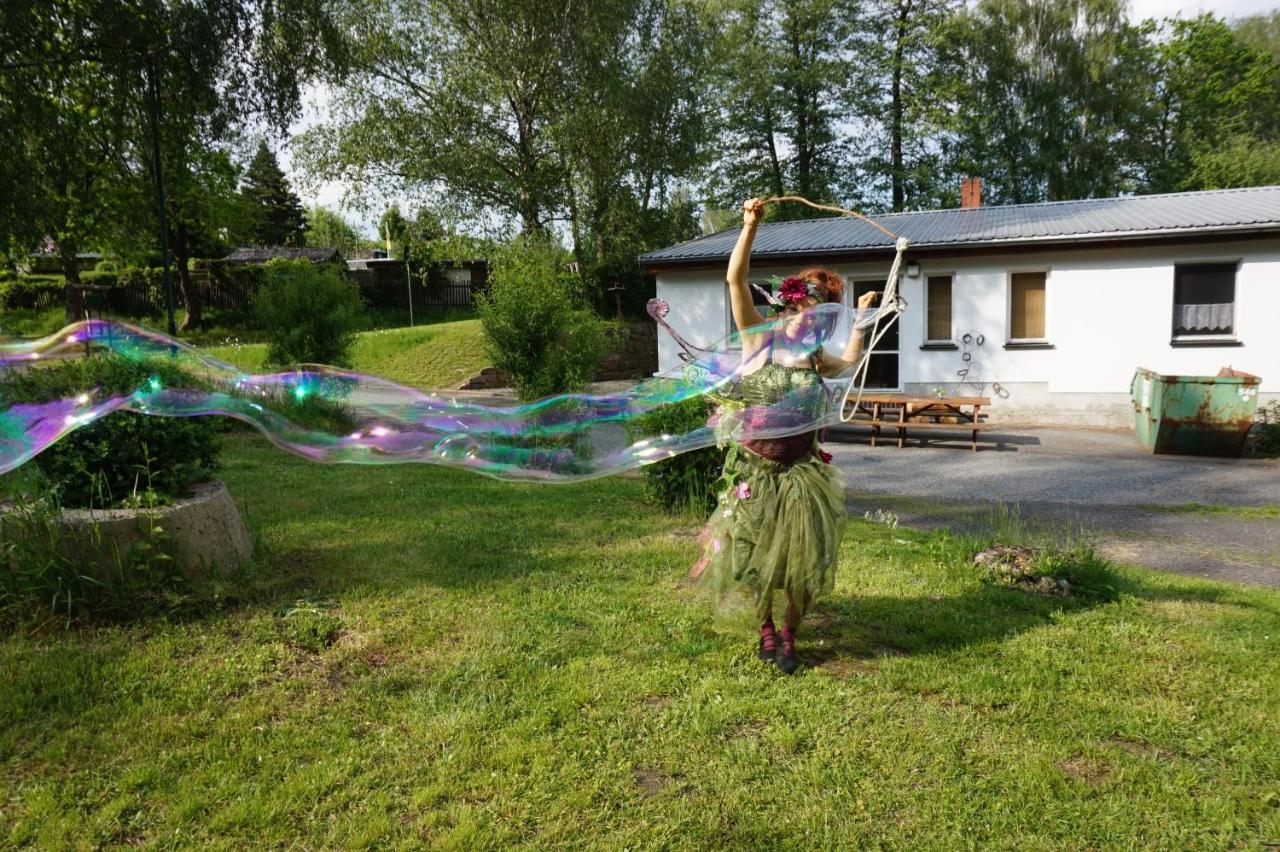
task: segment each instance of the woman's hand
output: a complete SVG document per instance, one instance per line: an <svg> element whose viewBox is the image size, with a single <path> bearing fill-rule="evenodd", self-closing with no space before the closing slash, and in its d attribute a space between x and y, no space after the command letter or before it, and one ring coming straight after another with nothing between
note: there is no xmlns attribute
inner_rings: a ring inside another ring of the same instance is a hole
<svg viewBox="0 0 1280 852"><path fill-rule="evenodd" d="M757 198L752 198L743 203L744 216L743 214L744 226L749 227L754 227L758 225L762 219L765 205L761 199Z"/></svg>
<svg viewBox="0 0 1280 852"><path fill-rule="evenodd" d="M869 310L875 303L881 294L877 291L868 291L859 297L857 301L857 309L860 313Z"/></svg>

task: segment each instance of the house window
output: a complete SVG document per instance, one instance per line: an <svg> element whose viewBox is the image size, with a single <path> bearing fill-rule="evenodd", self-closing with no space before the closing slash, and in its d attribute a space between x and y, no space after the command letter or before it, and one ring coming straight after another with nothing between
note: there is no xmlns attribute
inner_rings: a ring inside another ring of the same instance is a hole
<svg viewBox="0 0 1280 852"><path fill-rule="evenodd" d="M927 309L927 319L926 342L952 342L952 276L945 276L928 276L927 281L926 303Z"/></svg>
<svg viewBox="0 0 1280 852"><path fill-rule="evenodd" d="M1042 271L1013 273L1011 277L1010 302L1010 341L1043 341L1046 337L1046 273Z"/></svg>
<svg viewBox="0 0 1280 852"><path fill-rule="evenodd" d="M1175 267L1173 334L1175 338L1229 337L1234 334L1234 315L1236 263L1220 263L1180 265Z"/></svg>
<svg viewBox="0 0 1280 852"><path fill-rule="evenodd" d="M884 333L867 357L865 389L898 391L902 388L900 374L899 323L889 323L886 329L882 324L881 329ZM884 278L852 282L852 296L854 303L868 291L883 292L885 285Z"/></svg>

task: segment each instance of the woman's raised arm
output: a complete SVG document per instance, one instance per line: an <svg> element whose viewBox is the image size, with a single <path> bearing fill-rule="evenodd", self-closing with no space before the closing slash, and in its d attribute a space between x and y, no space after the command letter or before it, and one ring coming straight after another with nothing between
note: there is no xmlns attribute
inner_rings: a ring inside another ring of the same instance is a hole
<svg viewBox="0 0 1280 852"><path fill-rule="evenodd" d="M740 332L765 322L754 304L747 279L751 249L756 231L763 214L764 204L759 198L752 198L744 203L744 226L729 262L727 276L733 319ZM758 347L757 335L742 334L743 351L749 351Z"/></svg>

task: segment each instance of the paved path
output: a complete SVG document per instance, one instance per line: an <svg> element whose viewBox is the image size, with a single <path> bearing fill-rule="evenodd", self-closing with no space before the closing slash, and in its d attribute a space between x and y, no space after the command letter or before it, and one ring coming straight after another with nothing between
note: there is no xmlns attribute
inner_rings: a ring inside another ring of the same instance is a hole
<svg viewBox="0 0 1280 852"><path fill-rule="evenodd" d="M957 441L946 447L896 447L896 443L870 448L863 430L832 429L826 445L848 477L851 490L957 500L1035 501L1103 505L1214 503L1238 506L1280 505L1280 461L1227 459L1149 454L1126 432L1039 429L989 433L999 444L973 452Z"/></svg>
<svg viewBox="0 0 1280 852"><path fill-rule="evenodd" d="M1245 507L1280 507L1280 462L1151 455L1142 450L1129 432L1042 429L992 433L999 447L973 453L966 447L868 446L863 432L832 430L826 445L849 479L851 511L858 513L877 508L895 512L905 526L972 530L991 525L997 504L1005 504L1029 523L1051 529L1081 529L1094 539L1101 553L1114 560L1193 575L1280 588L1280 517L1248 517L1239 512L1171 511L1161 508L1195 503Z"/></svg>

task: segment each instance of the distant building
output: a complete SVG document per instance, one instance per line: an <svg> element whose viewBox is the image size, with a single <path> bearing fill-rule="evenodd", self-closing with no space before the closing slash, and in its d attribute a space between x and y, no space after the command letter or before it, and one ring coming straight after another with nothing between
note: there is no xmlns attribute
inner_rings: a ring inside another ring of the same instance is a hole
<svg viewBox="0 0 1280 852"><path fill-rule="evenodd" d="M29 254L26 259L16 264L20 272L27 274L62 274L64 270L62 259L57 253L42 253ZM93 270L98 262L103 261L103 254L95 252L81 252L76 254L76 260L79 271L84 272Z"/></svg>
<svg viewBox="0 0 1280 852"><path fill-rule="evenodd" d="M1280 398L1280 338L1274 326L1280 310L1280 186L987 207L980 206L980 185L967 181L963 208L882 215L876 221L910 241L898 290L910 306L869 358L867 389L928 397L937 387L954 394L995 395L992 418L1053 424L1117 426L1131 424L1130 383L1138 366L1173 375L1216 375L1226 365L1263 377L1263 399ZM868 290L882 290L894 255L893 241L862 221L846 217L761 224L750 257L752 281L818 264L832 267L845 278L847 305ZM734 331L725 279L727 261L741 230L732 229L641 255L640 264L657 276L657 295L670 305L669 321L695 344L710 345ZM659 371L681 364L674 341L660 340Z"/></svg>
<svg viewBox="0 0 1280 852"><path fill-rule="evenodd" d="M487 261L482 259L442 260L432 264L428 273L430 279L448 285L469 287L473 290L485 288L489 272ZM346 261L347 269L354 274L372 279L388 279L403 282L405 273L403 260L388 257L353 258ZM415 276L418 268L415 264Z"/></svg>
<svg viewBox="0 0 1280 852"><path fill-rule="evenodd" d="M387 251L382 248L358 248L349 250L346 254L347 261L358 260L381 259L388 257Z"/></svg>
<svg viewBox="0 0 1280 852"><path fill-rule="evenodd" d="M337 248L327 247L306 247L261 246L257 247L238 247L224 259L232 263L249 264L262 264L274 259L280 258L292 260L303 259L314 263L343 262L343 257Z"/></svg>

